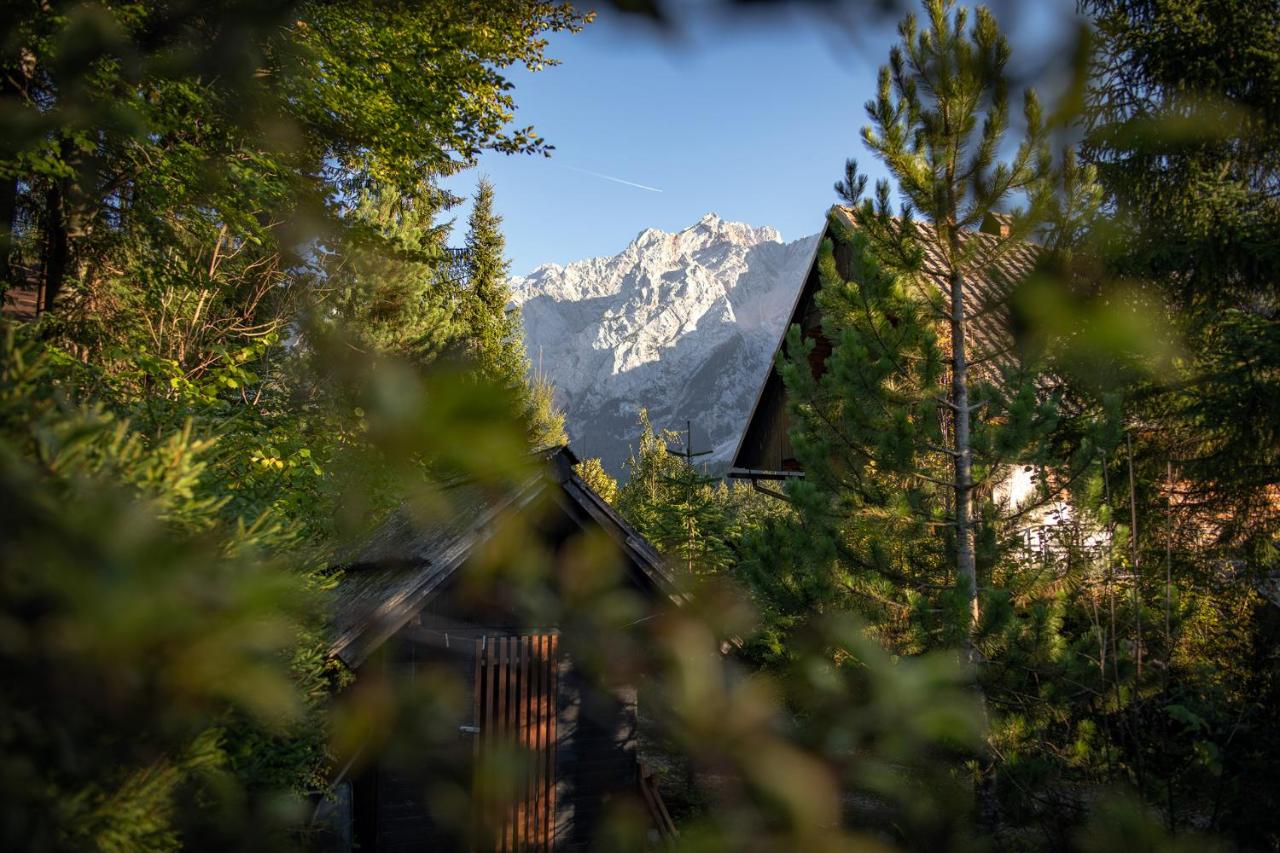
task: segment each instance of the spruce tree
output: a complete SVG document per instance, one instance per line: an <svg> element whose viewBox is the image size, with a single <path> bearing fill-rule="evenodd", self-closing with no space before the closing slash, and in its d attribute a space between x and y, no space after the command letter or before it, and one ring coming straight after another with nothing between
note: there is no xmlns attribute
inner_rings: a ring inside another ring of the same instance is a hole
<svg viewBox="0 0 1280 853"><path fill-rule="evenodd" d="M1112 479L1135 487L1113 490L1106 507L1130 526L1123 550L1143 631L1127 630L1128 640L1148 662L1145 681L1133 678L1137 721L1156 718L1172 709L1195 724L1178 727L1129 726L1120 745L1148 802L1162 810L1171 829L1186 824L1186 811L1212 791L1211 830L1227 832L1241 848L1266 847L1280 837L1280 789L1271 766L1280 743L1276 718L1280 673L1260 658L1276 650L1274 605L1258 603L1258 590L1270 588L1280 560L1280 276L1280 23L1275 4L1225 0L1161 3L1144 0L1088 0L1080 5L1092 17L1099 50L1090 84L1083 158L1096 167L1112 216L1090 246L1102 269L1081 319L1087 321L1097 303L1112 311L1140 292L1152 320L1145 337L1127 336L1104 355L1138 368L1080 377L1072 389L1098 409L1112 403L1123 436L1111 467ZM1207 745L1231 744L1228 764L1201 759ZM1147 353L1152 341L1160 348L1176 347L1177 359L1152 360ZM1077 339L1090 330L1079 320L1062 331Z"/></svg>
<svg viewBox="0 0 1280 853"><path fill-rule="evenodd" d="M462 318L469 337L469 349L481 370L490 380L509 387L516 387L524 382L528 364L524 348L519 310L509 308L512 295L508 284L510 265L505 256L505 239L501 230L501 218L494 209L494 189L489 179L481 178L478 183L468 224L466 239L466 290L462 300Z"/></svg>
<svg viewBox="0 0 1280 853"><path fill-rule="evenodd" d="M444 238L447 230L432 223L444 199L428 187L415 199L404 198L389 190L376 187L364 192L344 216L346 227L342 243L326 256L327 274L324 281L347 334L369 354L392 354L424 366L457 343L461 330L455 318L456 293L447 276L442 274L445 265Z"/></svg>
<svg viewBox="0 0 1280 853"><path fill-rule="evenodd" d="M526 352L519 308L511 306L512 296L509 284L510 265L505 255L505 239L501 230L502 219L494 209L494 189L489 179L481 178L474 196L466 240L466 283L460 302L460 318L468 338L467 350L484 377L489 381L518 391L529 428L531 444L536 447L565 443L564 415L554 403L552 386L542 375L529 377L530 365Z"/></svg>
<svg viewBox="0 0 1280 853"><path fill-rule="evenodd" d="M1165 463L1175 459L1180 475L1196 481L1187 503L1211 514L1236 518L1227 537L1248 544L1250 561L1267 560L1280 514L1272 497L1280 482L1280 208L1275 202L1280 170L1280 27L1273 3L1265 14L1244 0L1211 0L1167 5L1141 0L1090 0L1081 5L1095 17L1099 44L1097 72L1091 82L1084 157L1096 166L1108 200L1118 214L1094 249L1108 264L1114 286L1104 288L1107 299L1120 297L1127 281L1141 281L1145 292L1156 295L1161 337L1175 341L1183 357L1119 388L1132 403L1132 420L1161 424L1158 430L1141 430L1138 465L1151 465L1139 479L1162 480ZM1143 460L1148 441L1159 447Z"/></svg>

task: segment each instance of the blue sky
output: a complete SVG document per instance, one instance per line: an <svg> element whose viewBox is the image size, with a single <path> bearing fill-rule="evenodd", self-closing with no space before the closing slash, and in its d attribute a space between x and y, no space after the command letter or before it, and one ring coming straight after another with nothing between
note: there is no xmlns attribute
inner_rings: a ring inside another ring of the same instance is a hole
<svg viewBox="0 0 1280 853"><path fill-rule="evenodd" d="M563 64L537 73L512 72L520 126L530 124L556 148L551 158L486 154L478 167L451 179L448 186L460 194L469 193L481 172L493 181L515 275L542 264L616 253L646 227L677 231L711 211L727 219L775 226L788 241L818 231L847 157L853 156L875 176L883 173L862 148L858 134L865 121L863 103L874 94L876 73L896 38L892 23L866 19L850 25L816 13L784 10L754 14L732 20L695 15L672 37L644 23L605 14L578 35L554 37L549 52ZM1058 53L1071 25L1072 0L1027 0L1005 5L1001 19L1013 41L1015 60L1046 61L1046 54ZM461 227L466 206L455 212Z"/></svg>

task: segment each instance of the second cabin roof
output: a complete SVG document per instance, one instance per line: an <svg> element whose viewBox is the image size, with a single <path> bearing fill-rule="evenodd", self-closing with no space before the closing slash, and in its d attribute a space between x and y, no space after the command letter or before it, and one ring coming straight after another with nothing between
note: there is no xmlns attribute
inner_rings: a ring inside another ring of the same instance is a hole
<svg viewBox="0 0 1280 853"><path fill-rule="evenodd" d="M972 349L971 362L979 372L995 372L1012 358L1015 344L1009 303L1011 294L1034 270L1042 252L1042 246L1028 241L1007 239L1012 219L1006 214L990 213L979 230L965 232L966 246L976 251L963 285ZM751 470L742 453L748 437L759 420L773 413L761 411L764 405L778 405L779 393L765 394L770 385L782 386L776 367L777 355L784 350L787 333L791 326L800 324L813 307L821 282L816 267L822 241L833 237L833 223L851 231L858 229L852 208L836 206L830 210L828 219L771 359L768 373L763 377L734 455L729 473L752 479L759 477L772 478L797 475L792 471L781 472ZM942 249L932 225L916 221L923 257L920 295L944 312L949 311L950 287Z"/></svg>

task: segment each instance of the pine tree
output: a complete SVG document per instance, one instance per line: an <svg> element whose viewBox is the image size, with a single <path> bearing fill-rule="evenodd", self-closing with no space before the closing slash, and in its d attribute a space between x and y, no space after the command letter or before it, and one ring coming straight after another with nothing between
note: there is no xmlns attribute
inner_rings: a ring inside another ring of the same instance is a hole
<svg viewBox="0 0 1280 853"><path fill-rule="evenodd" d="M1024 132L1011 160L998 159L1008 137L1009 117L1007 63L1010 51L993 15L984 6L977 9L972 30L966 34L967 12L949 0L927 0L928 30L918 31L914 15L908 15L899 27L902 45L891 50L889 65L880 69L878 97L866 105L872 123L862 134L865 144L888 168L904 201L898 216L893 215L888 181L878 183L874 200L864 198L866 179L851 160L836 192L853 207L854 217L876 258L923 293L923 302L940 323L947 370L941 403L945 428L935 435L902 436L913 444L923 438L951 463L947 477L931 478L948 491L956 586L967 599L969 637L977 631L982 613L979 592L976 489L1002 473L1000 462L1025 447L1035 398L1028 374L1002 376L999 383L982 382L970 373L972 364L995 362L1002 353L979 348L968 327L974 316L995 310L989 299L973 305L972 285L992 275L997 261L1043 221L1051 196L1051 163L1038 98L1028 89L1023 100ZM984 220L1021 196L1030 202L1028 209L1015 211L1007 233L978 240L971 234ZM932 281L946 282L939 300ZM883 347L876 357L896 360ZM936 380L933 371L920 379ZM893 386L892 372L883 379Z"/></svg>
<svg viewBox="0 0 1280 853"><path fill-rule="evenodd" d="M874 255L865 231L842 231L834 218L835 238L847 244L850 258L847 280L836 267L836 241L825 241L818 258L822 287L817 296L824 335L833 342L824 376L815 379L807 357L811 347L794 327L788 334L789 359L779 367L793 405L792 443L807 475L787 491L805 525L795 531L796 541L775 548L800 575L791 585L801 596L792 603L797 610L856 607L879 625L882 642L903 652L914 652L960 639L954 626L965 623L959 601L968 597L937 593L955 582L955 554L947 480L952 467L948 454L932 449L945 443L937 400L944 395L945 360L936 321L904 279L885 270ZM948 618L935 617L944 608Z"/></svg>
<svg viewBox="0 0 1280 853"><path fill-rule="evenodd" d="M984 661L983 640L1008 613L1000 587L1017 581L1006 559L1013 543L998 494L1013 465L1039 466L1039 493L1046 494L1045 439L1054 422L1053 405L1036 392L1037 367L999 341L978 340L969 329L974 318L1009 308L985 282L998 277L995 266L1037 227L1052 207L1052 165L1038 101L1030 90L1023 97L1023 135L1008 161L999 158L1009 148L1008 45L990 11L979 6L969 29L967 10L948 0L927 0L927 30L909 14L898 27L902 40L880 71L877 97L866 106L872 124L861 133L865 144L888 168L903 202L895 211L889 181L878 182L873 198L865 198L867 180L851 160L835 190L851 208L852 230L831 216L834 239L820 250L822 334L833 347L818 378L810 365L815 343L792 327L781 372L789 394L793 444L806 476L788 487L800 521L780 553L802 596L826 608L848 602L871 615L883 640L907 652L957 645L972 665ZM989 829L997 822L990 754L980 761L977 791L979 821ZM1010 213L1000 234L976 234L983 221L1020 201L1027 207ZM997 605L984 619L984 601Z"/></svg>

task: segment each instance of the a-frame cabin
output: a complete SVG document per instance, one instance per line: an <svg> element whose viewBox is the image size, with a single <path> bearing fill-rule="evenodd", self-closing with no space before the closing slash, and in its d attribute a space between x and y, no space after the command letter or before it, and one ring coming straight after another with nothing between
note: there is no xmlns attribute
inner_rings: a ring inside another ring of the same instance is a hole
<svg viewBox="0 0 1280 853"><path fill-rule="evenodd" d="M340 780L343 815L328 823L342 825L340 847L373 853L426 850L579 850L591 847L606 815L622 807L653 818L660 833L673 831L653 787L641 778L636 749L637 726L636 683L602 683L574 660L571 649L588 647L597 638L572 636L575 626L531 621L517 594L499 584L479 585L486 590L478 600L463 581L509 515L528 512L533 520L524 530L539 540L534 546L550 557L549 578L556 577L560 562L582 561L581 536L591 536L593 560L612 566L615 587L650 613L684 601L660 555L576 474L574 453L562 446L542 453L538 472L519 487L497 492L478 483L460 482L445 488L449 512L426 523L399 511L344 563L333 619L330 654L355 673L354 690L383 683L408 692L436 690L442 672L468 693L445 738L381 732L370 739L397 745L377 749L377 758L354 761L348 778ZM527 756L508 795L495 795L475 768L512 747ZM556 582L549 580L542 591L556 596Z"/></svg>

